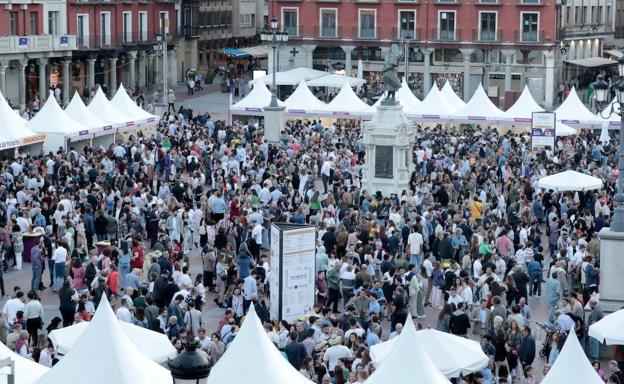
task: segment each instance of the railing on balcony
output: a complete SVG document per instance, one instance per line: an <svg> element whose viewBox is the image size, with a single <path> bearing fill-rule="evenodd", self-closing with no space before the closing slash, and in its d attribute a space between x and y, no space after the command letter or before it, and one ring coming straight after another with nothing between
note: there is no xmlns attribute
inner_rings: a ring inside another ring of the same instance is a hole
<svg viewBox="0 0 624 384"><path fill-rule="evenodd" d="M198 26L194 25L183 25L185 26L181 26L181 31L180 31L183 36L188 37L198 36L199 34L199 30Z"/></svg>
<svg viewBox="0 0 624 384"><path fill-rule="evenodd" d="M473 41L484 43L490 42L494 43L502 41L502 37L503 31L494 29L473 29Z"/></svg>
<svg viewBox="0 0 624 384"><path fill-rule="evenodd" d="M540 43L545 41L545 30L534 30L532 31L515 31L515 41L522 43Z"/></svg>
<svg viewBox="0 0 624 384"><path fill-rule="evenodd" d="M7 53L22 53L35 52L58 51L74 50L77 49L76 35L60 35L55 36L51 35L37 35L35 36L0 36L0 54Z"/></svg>
<svg viewBox="0 0 624 384"><path fill-rule="evenodd" d="M342 26L337 26L333 27L323 26L321 27L317 25L314 28L314 36L320 39L335 39L339 38L344 37L342 33Z"/></svg>
<svg viewBox="0 0 624 384"><path fill-rule="evenodd" d="M156 43L157 39L157 32L149 31L143 31L137 35L130 36L126 34L104 35L91 35L87 36L81 35L77 36L76 40L78 48L85 49L98 49L115 48L125 46L152 44ZM173 42L176 33L169 33L167 38L169 42Z"/></svg>
<svg viewBox="0 0 624 384"><path fill-rule="evenodd" d="M415 28L415 30L410 30L408 31L394 27L392 29L392 40L401 40L405 37L405 33L403 32L408 32L410 36L409 35L409 40L412 41L416 41L420 40L424 37L423 34L422 28Z"/></svg>
<svg viewBox="0 0 624 384"><path fill-rule="evenodd" d="M541 5L543 4L541 0L517 0L517 4L522 5Z"/></svg>
<svg viewBox="0 0 624 384"><path fill-rule="evenodd" d="M460 38L460 29L449 29L433 28L431 34L434 40L441 41L458 41Z"/></svg>
<svg viewBox="0 0 624 384"><path fill-rule="evenodd" d="M381 27L365 28L354 26L352 29L352 35L351 35L353 39L366 40L378 39L381 35Z"/></svg>

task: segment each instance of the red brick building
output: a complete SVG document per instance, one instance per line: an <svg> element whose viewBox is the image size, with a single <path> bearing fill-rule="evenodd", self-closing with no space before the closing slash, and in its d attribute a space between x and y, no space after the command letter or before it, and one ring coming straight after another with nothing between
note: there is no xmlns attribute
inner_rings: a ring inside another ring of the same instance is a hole
<svg viewBox="0 0 624 384"><path fill-rule="evenodd" d="M535 97L546 105L552 105L555 85L555 48L558 17L556 0L474 0L470 1L448 0L271 0L268 14L277 16L281 26L289 31L289 45L281 50L279 60L281 70L293 65L335 70L345 67L347 73L355 73L359 60L362 60L365 75L373 85L377 81L385 54L393 43L398 43L403 51L405 38L409 37L409 72L412 86L421 94L429 89L433 81L449 79L458 93L468 99L478 84L482 83L490 95L504 97L506 91L520 91L525 84L529 85Z"/></svg>

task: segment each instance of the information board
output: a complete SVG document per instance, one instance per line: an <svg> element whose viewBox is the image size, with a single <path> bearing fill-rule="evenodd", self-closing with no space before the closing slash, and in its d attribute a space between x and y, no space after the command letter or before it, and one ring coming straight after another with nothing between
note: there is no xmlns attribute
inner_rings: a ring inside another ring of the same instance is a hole
<svg viewBox="0 0 624 384"><path fill-rule="evenodd" d="M270 299L270 313L273 320L285 320L290 322L306 313L312 308L315 298L315 246L316 230L314 226L280 223L273 223L271 229L270 249L271 254Z"/></svg>
<svg viewBox="0 0 624 384"><path fill-rule="evenodd" d="M533 112L532 117L531 136L532 142L531 147L532 151L540 151L547 147L554 149L556 132L556 117L555 113L547 112Z"/></svg>

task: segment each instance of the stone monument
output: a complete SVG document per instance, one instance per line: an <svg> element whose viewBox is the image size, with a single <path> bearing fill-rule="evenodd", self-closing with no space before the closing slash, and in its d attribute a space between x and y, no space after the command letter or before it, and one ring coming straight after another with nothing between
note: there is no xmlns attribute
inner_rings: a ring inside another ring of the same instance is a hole
<svg viewBox="0 0 624 384"><path fill-rule="evenodd" d="M600 289L599 300L601 308L607 313L615 312L621 309L624 304L624 279L622 279L622 271L624 271L624 257L622 257L622 251L624 244L624 232L620 232L612 231L611 228L604 228L599 232L600 244Z"/></svg>
<svg viewBox="0 0 624 384"><path fill-rule="evenodd" d="M362 127L363 133L363 140L366 152L365 164L362 170L362 188L373 194L379 191L385 196L389 196L394 193L399 195L403 190L408 189L411 173L414 169L413 156L413 146L415 139L415 127L413 123L409 122L400 105L397 104L394 98L394 94L401 86L396 69L400 55L394 44L384 62L384 69L382 77L384 88L388 93L386 98L380 104L372 120L364 123Z"/></svg>
<svg viewBox="0 0 624 384"><path fill-rule="evenodd" d="M281 133L283 130L285 123L285 106L268 106L264 108L264 136L268 143L275 144L279 143L281 138Z"/></svg>

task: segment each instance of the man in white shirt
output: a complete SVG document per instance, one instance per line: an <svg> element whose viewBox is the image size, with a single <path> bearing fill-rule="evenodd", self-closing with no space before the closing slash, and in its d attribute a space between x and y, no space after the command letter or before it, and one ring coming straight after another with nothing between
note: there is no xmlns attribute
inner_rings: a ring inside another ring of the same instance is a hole
<svg viewBox="0 0 624 384"><path fill-rule="evenodd" d="M57 292L63 284L65 279L66 268L66 264L68 253L67 249L63 245L59 244L55 250L52 256L52 260L54 261L54 277L53 292Z"/></svg>
<svg viewBox="0 0 624 384"><path fill-rule="evenodd" d="M128 307L128 303L126 298L122 298L121 301L121 306L117 309L116 314L117 319L124 322L131 323L132 321L132 315Z"/></svg>
<svg viewBox="0 0 624 384"><path fill-rule="evenodd" d="M321 172L322 180L324 188L324 193L327 193L328 185L332 185L332 180L333 166L334 168L333 162L333 158L329 156L329 159L324 161L321 168Z"/></svg>
<svg viewBox="0 0 624 384"><path fill-rule="evenodd" d="M418 272L422 263L422 249L424 242L422 234L418 232L415 226L412 231L408 237L408 242L410 258L410 263L415 265Z"/></svg>
<svg viewBox="0 0 624 384"><path fill-rule="evenodd" d="M3 307L2 312L5 318L5 325L8 331L13 325L15 321L16 317L18 311L24 311L25 307L24 300L24 294L22 291L18 291L13 299L8 300Z"/></svg>
<svg viewBox="0 0 624 384"><path fill-rule="evenodd" d="M251 303L252 299L254 299L257 295L258 290L257 286L256 275L255 271L251 271L253 272L243 280L243 297L244 299L243 304L243 308L246 313Z"/></svg>
<svg viewBox="0 0 624 384"><path fill-rule="evenodd" d="M345 346L340 344L341 340L341 336L334 336L329 339L329 343L330 347L326 350L323 359L323 361L327 362L328 370L331 372L333 372L339 360L344 358L349 359L353 356L349 348Z"/></svg>

